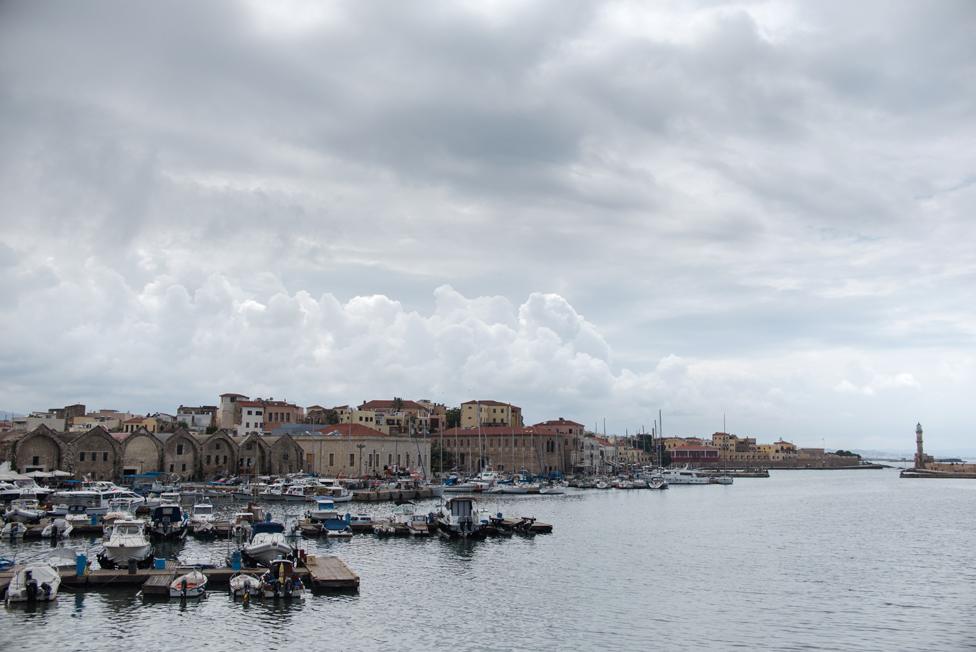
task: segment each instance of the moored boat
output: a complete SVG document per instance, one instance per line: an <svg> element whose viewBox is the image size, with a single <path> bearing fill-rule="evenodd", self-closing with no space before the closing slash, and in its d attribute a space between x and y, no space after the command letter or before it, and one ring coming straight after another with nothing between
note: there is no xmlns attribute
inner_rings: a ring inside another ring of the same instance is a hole
<svg viewBox="0 0 976 652"><path fill-rule="evenodd" d="M441 535L448 538L477 539L486 537L486 533L480 519L475 499L469 496L455 496L447 500L441 507L435 519L438 530Z"/></svg>
<svg viewBox="0 0 976 652"><path fill-rule="evenodd" d="M264 597L276 599L304 599L305 587L295 570L294 563L288 559L280 558L272 561L267 572L262 577L262 590Z"/></svg>
<svg viewBox="0 0 976 652"><path fill-rule="evenodd" d="M56 539L68 537L73 529L72 523L62 518L56 518L45 526L41 533L41 537L47 539Z"/></svg>
<svg viewBox="0 0 976 652"><path fill-rule="evenodd" d="M45 510L41 509L37 498L18 498L11 502L4 515L5 520L10 521L19 521L25 523L36 523L47 514Z"/></svg>
<svg viewBox="0 0 976 652"><path fill-rule="evenodd" d="M176 578L170 583L169 590L170 597L187 598L195 598L204 595L206 591L207 577L200 570L194 570Z"/></svg>
<svg viewBox="0 0 976 652"><path fill-rule="evenodd" d="M59 572L50 565L42 563L33 563L18 569L14 574L7 589L7 595L6 600L8 604L15 602L33 602L52 601L56 599L61 581Z"/></svg>
<svg viewBox="0 0 976 652"><path fill-rule="evenodd" d="M258 523L251 525L252 533L251 541L241 547L242 556L245 562L255 565L267 566L275 560L282 557L289 557L294 554L294 548L286 541L283 524L269 521Z"/></svg>
<svg viewBox="0 0 976 652"><path fill-rule="evenodd" d="M155 508L152 512L149 530L149 534L152 539L176 541L185 539L188 528L188 517L178 504L163 504Z"/></svg>
<svg viewBox="0 0 976 652"><path fill-rule="evenodd" d="M215 527L215 518L212 504L209 500L205 499L193 505L189 521L189 526L193 534L198 537L215 536L216 532Z"/></svg>
<svg viewBox="0 0 976 652"><path fill-rule="evenodd" d="M243 573L238 573L230 578L229 583L229 589L230 593L233 598L242 598L246 595L260 595L262 590L263 582L257 577Z"/></svg>
<svg viewBox="0 0 976 652"><path fill-rule="evenodd" d="M0 529L0 539L12 541L18 539L22 539L25 535L27 531L27 527L25 524L18 521L10 521L12 522L5 523L2 529Z"/></svg>
<svg viewBox="0 0 976 652"><path fill-rule="evenodd" d="M140 520L117 520L112 525L103 545L102 551L97 557L100 565L107 568L127 566L131 559L139 566L146 567L151 563L153 548L145 533L145 523Z"/></svg>
<svg viewBox="0 0 976 652"><path fill-rule="evenodd" d="M695 470L686 466L679 469L668 469L663 472L663 476L669 485L705 485L710 483L708 477L700 474Z"/></svg>

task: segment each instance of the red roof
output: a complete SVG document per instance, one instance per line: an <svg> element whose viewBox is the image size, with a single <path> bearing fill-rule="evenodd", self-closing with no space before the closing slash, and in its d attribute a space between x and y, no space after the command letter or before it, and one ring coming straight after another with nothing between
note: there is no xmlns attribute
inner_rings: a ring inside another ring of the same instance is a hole
<svg viewBox="0 0 976 652"><path fill-rule="evenodd" d="M672 449L672 453L676 452L685 451L717 451L721 450L717 447L709 445L683 445Z"/></svg>
<svg viewBox="0 0 976 652"><path fill-rule="evenodd" d="M236 393L225 393L220 395L220 397L239 397L248 398L245 395Z"/></svg>
<svg viewBox="0 0 976 652"><path fill-rule="evenodd" d="M569 420L561 419L549 420L534 425L537 426L550 426L569 425L581 427L585 427L583 424Z"/></svg>
<svg viewBox="0 0 976 652"><path fill-rule="evenodd" d="M345 424L328 425L316 430L326 435L338 432L342 436L355 436L386 437L387 435L382 432L357 423L349 423Z"/></svg>
<svg viewBox="0 0 976 652"><path fill-rule="evenodd" d="M133 417L135 418L128 419L123 422L124 423L142 423L147 417Z"/></svg>

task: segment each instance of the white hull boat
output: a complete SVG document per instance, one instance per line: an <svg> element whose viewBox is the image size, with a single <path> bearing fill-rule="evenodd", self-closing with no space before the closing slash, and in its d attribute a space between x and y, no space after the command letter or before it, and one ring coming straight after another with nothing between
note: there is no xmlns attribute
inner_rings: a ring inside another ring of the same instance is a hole
<svg viewBox="0 0 976 652"><path fill-rule="evenodd" d="M663 476L669 485L706 485L710 483L708 476L701 475L695 470L689 469L687 466L680 469L671 469L665 470Z"/></svg>
<svg viewBox="0 0 976 652"><path fill-rule="evenodd" d="M198 570L194 570L174 579L169 588L169 593L170 597L185 598L198 598L206 593L207 578L203 573Z"/></svg>
<svg viewBox="0 0 976 652"><path fill-rule="evenodd" d="M300 600L305 598L305 588L300 578L295 574L293 561L284 559L276 559L271 562L269 569L262 577L262 591L265 598L293 600Z"/></svg>
<svg viewBox="0 0 976 652"><path fill-rule="evenodd" d="M50 539L67 538L73 530L71 523L62 518L55 519L50 523L42 530L41 537L45 539Z"/></svg>
<svg viewBox="0 0 976 652"><path fill-rule="evenodd" d="M263 582L260 579L251 575L241 573L232 577L229 582L230 592L233 598L241 598L245 595L257 596L261 594Z"/></svg>
<svg viewBox="0 0 976 652"><path fill-rule="evenodd" d="M135 561L139 565L148 565L153 551L153 547L147 538L144 530L145 526L143 521L135 520L115 522L103 546L103 550L98 559L100 564L107 567L126 567L130 561Z"/></svg>
<svg viewBox="0 0 976 652"><path fill-rule="evenodd" d="M12 578L8 587L6 600L8 604L16 602L33 602L52 601L56 599L61 581L59 572L48 564L29 564L16 572Z"/></svg>
<svg viewBox="0 0 976 652"><path fill-rule="evenodd" d="M27 526L23 523L15 521L5 524L0 532L0 537L4 540L11 540L22 539L25 535L27 531Z"/></svg>
<svg viewBox="0 0 976 652"><path fill-rule="evenodd" d="M279 523L269 523L265 522L252 525L253 536L250 542L241 547L241 552L245 560L264 566L268 566L277 559L290 556L294 553L294 549L286 540L283 526Z"/></svg>

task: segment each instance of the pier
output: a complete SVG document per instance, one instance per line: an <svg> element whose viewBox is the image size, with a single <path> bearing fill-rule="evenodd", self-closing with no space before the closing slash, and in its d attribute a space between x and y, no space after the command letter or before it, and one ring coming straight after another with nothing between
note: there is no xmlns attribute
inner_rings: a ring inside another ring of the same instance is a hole
<svg viewBox="0 0 976 652"><path fill-rule="evenodd" d="M101 569L91 570L80 576L76 574L75 569L60 569L62 588L75 591L84 590L95 590L127 586L132 587L141 587L144 595L168 595L169 583L178 576L194 569L200 570L208 579L208 585L223 587L228 585L230 578L240 572L261 576L267 568L244 568L239 571L228 568L212 568L181 565L168 560L164 569L138 569L131 571L124 569ZM361 579L338 557L309 555L306 560L295 569L296 574L315 591L357 590ZM12 578L19 568L15 568L0 573L0 597L4 594Z"/></svg>

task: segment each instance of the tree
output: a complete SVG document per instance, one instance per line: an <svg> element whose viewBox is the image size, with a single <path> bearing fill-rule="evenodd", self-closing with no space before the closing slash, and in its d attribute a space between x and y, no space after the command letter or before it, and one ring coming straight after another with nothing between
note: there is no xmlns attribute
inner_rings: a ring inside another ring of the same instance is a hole
<svg viewBox="0 0 976 652"><path fill-rule="evenodd" d="M430 463L431 473L444 473L449 471L456 466L456 462L454 454L447 450L443 450L443 469L441 465L442 450L440 446L440 442L435 439L431 441Z"/></svg>
<svg viewBox="0 0 976 652"><path fill-rule="evenodd" d="M403 402L402 398L398 397L394 397L393 402L393 408L394 412L400 412L403 406Z"/></svg>
<svg viewBox="0 0 976 652"><path fill-rule="evenodd" d="M339 423L339 417L337 411L333 409L328 409L330 410L326 410L325 415L326 423L330 425L334 425Z"/></svg>
<svg viewBox="0 0 976 652"><path fill-rule="evenodd" d="M206 428L206 434L212 434L216 432L217 431L217 427L211 425Z"/></svg>
<svg viewBox="0 0 976 652"><path fill-rule="evenodd" d="M460 426L461 416L461 410L458 406L457 408L451 408L446 411L446 428L455 428Z"/></svg>

